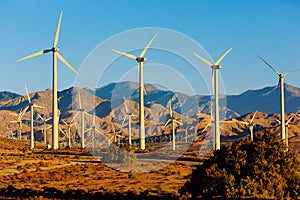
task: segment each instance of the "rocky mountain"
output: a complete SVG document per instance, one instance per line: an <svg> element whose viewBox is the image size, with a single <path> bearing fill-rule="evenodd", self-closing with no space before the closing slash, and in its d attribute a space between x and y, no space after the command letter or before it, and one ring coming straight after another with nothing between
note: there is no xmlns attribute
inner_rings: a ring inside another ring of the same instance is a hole
<svg viewBox="0 0 300 200"><path fill-rule="evenodd" d="M6 91L2 91L1 93L0 91L0 101L7 101L18 97L21 96L21 95L14 93Z"/></svg>

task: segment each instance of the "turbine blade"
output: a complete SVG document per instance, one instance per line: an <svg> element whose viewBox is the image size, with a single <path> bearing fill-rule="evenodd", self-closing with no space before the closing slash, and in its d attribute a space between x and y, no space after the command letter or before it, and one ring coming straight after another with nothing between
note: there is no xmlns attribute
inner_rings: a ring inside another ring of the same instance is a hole
<svg viewBox="0 0 300 200"><path fill-rule="evenodd" d="M276 70L265 60L261 57L257 55L264 63L270 67L272 71L273 71L278 75L280 75L280 73Z"/></svg>
<svg viewBox="0 0 300 200"><path fill-rule="evenodd" d="M256 111L252 117L250 121L250 125L252 123L258 111Z"/></svg>
<svg viewBox="0 0 300 200"><path fill-rule="evenodd" d="M242 122L239 122L248 126L249 124L249 122L240 121Z"/></svg>
<svg viewBox="0 0 300 200"><path fill-rule="evenodd" d="M19 121L10 121L10 123L17 123Z"/></svg>
<svg viewBox="0 0 300 200"><path fill-rule="evenodd" d="M17 62L21 61L34 57L39 56L43 54L47 53L46 50L42 50L38 52L37 52L22 58L16 61L19 61Z"/></svg>
<svg viewBox="0 0 300 200"><path fill-rule="evenodd" d="M124 99L125 110L126 114L129 113L127 105L126 98L124 96L123 100Z"/></svg>
<svg viewBox="0 0 300 200"><path fill-rule="evenodd" d="M281 121L275 118L275 122L276 120L280 125L281 123Z"/></svg>
<svg viewBox="0 0 300 200"><path fill-rule="evenodd" d="M202 57L198 54L194 52L193 52L196 57L197 57L209 66L211 67L212 65L212 63Z"/></svg>
<svg viewBox="0 0 300 200"><path fill-rule="evenodd" d="M102 134L102 132L97 129L94 130L100 134Z"/></svg>
<svg viewBox="0 0 300 200"><path fill-rule="evenodd" d="M85 131L84 133L88 132L93 128L89 128L86 130Z"/></svg>
<svg viewBox="0 0 300 200"><path fill-rule="evenodd" d="M138 59L137 58L137 57L131 54L130 54L116 50L112 49L114 50L111 50L117 53L125 56L134 60Z"/></svg>
<svg viewBox="0 0 300 200"><path fill-rule="evenodd" d="M44 109L45 107L35 104L33 106L36 108L40 108Z"/></svg>
<svg viewBox="0 0 300 200"><path fill-rule="evenodd" d="M208 129L208 128L211 124L211 122L209 122L205 128L200 132L203 133Z"/></svg>
<svg viewBox="0 0 300 200"><path fill-rule="evenodd" d="M292 115L288 120L286 123L287 126L295 116L295 114L292 114Z"/></svg>
<svg viewBox="0 0 300 200"><path fill-rule="evenodd" d="M82 109L81 99L80 92L79 90L78 95L79 105L79 109Z"/></svg>
<svg viewBox="0 0 300 200"><path fill-rule="evenodd" d="M21 112L19 116L19 120L21 120L21 119L26 112L28 110L29 106L26 106L22 112Z"/></svg>
<svg viewBox="0 0 300 200"><path fill-rule="evenodd" d="M26 84L27 83L24 84L27 97L29 103L31 103L31 101L28 91Z"/></svg>
<svg viewBox="0 0 300 200"><path fill-rule="evenodd" d="M68 126L67 122L63 119L62 118L62 122L67 126Z"/></svg>
<svg viewBox="0 0 300 200"><path fill-rule="evenodd" d="M126 115L123 120L121 125L121 129L122 128L124 124L127 117L127 115Z"/></svg>
<svg viewBox="0 0 300 200"><path fill-rule="evenodd" d="M145 48L144 48L139 57L144 57L145 54L150 46L153 42L157 36L159 34L156 33L149 42Z"/></svg>
<svg viewBox="0 0 300 200"><path fill-rule="evenodd" d="M216 61L215 65L219 65L220 63L232 49L231 47L230 49L229 49Z"/></svg>
<svg viewBox="0 0 300 200"><path fill-rule="evenodd" d="M168 120L164 125L165 128L171 121L169 118Z"/></svg>
<svg viewBox="0 0 300 200"><path fill-rule="evenodd" d="M44 121L43 117L38 113L37 112L38 117L43 121Z"/></svg>
<svg viewBox="0 0 300 200"><path fill-rule="evenodd" d="M56 46L58 42L59 35L61 22L62 18L62 13L61 11L60 16L57 27L55 36L54 40L53 47L57 47Z"/></svg>
<svg viewBox="0 0 300 200"><path fill-rule="evenodd" d="M177 124L182 125L184 125L182 123L176 120L174 120Z"/></svg>
<svg viewBox="0 0 300 200"><path fill-rule="evenodd" d="M56 54L59 59L67 66L75 73L79 76L81 75L66 61L61 55L61 53L60 55L57 51L57 54Z"/></svg>
<svg viewBox="0 0 300 200"><path fill-rule="evenodd" d="M291 71L289 71L285 73L286 75L289 74L299 71L300 71L300 68L296 69Z"/></svg>
<svg viewBox="0 0 300 200"><path fill-rule="evenodd" d="M171 106L172 102L171 100L169 103L169 111L170 117L173 117L172 104Z"/></svg>
<svg viewBox="0 0 300 200"><path fill-rule="evenodd" d="M78 111L74 116L70 123L72 123L78 115L79 113Z"/></svg>

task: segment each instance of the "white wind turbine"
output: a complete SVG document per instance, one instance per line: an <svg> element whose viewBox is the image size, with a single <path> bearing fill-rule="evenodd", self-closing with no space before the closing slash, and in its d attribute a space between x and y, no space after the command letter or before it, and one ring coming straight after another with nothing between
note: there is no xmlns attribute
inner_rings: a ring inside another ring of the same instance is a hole
<svg viewBox="0 0 300 200"><path fill-rule="evenodd" d="M287 136L285 130L286 125L285 118L285 107L284 90L284 79L287 74L291 74L292 73L300 70L300 69L298 69L286 72L287 73L280 73L272 67L269 63L259 56L258 56L263 62L271 68L271 70L275 72L279 77L279 81L278 85L280 85L280 94L281 112L281 139L285 141Z"/></svg>
<svg viewBox="0 0 300 200"><path fill-rule="evenodd" d="M92 148L95 148L95 133L97 132L102 135L101 131L99 131L96 127L96 118L95 111L92 116L93 117L92 126L88 129L84 132L86 132L91 131L92 133ZM91 116L90 113L89 115Z"/></svg>
<svg viewBox="0 0 300 200"><path fill-rule="evenodd" d="M246 125L248 128L250 132L250 139L253 140L254 134L253 135L253 131L255 124L254 125L253 121L257 113L257 110L253 115L249 122L241 121L241 123Z"/></svg>
<svg viewBox="0 0 300 200"><path fill-rule="evenodd" d="M81 113L81 147L84 148L85 148L85 118L84 118L86 113L88 116L88 112L87 114L86 109L82 108L82 104L81 100L80 91L78 91L78 99L79 109L78 109L76 114L75 114L74 118L76 118L79 113Z"/></svg>
<svg viewBox="0 0 300 200"><path fill-rule="evenodd" d="M35 142L34 135L34 118L33 120L34 114L34 108L45 108L41 106L40 106L35 103L32 102L29 94L28 91L26 84L25 83L25 88L26 94L28 101L28 103L24 109L24 114L30 107L30 117L31 115L30 120L31 120L30 129L31 134L30 139L30 148L33 149L34 147L34 140Z"/></svg>
<svg viewBox="0 0 300 200"><path fill-rule="evenodd" d="M21 140L21 136L22 132L21 133L22 125L22 118L25 113L24 110L21 109L19 113L20 114L10 113L9 113L10 115L17 116L17 120L13 121L10 121L10 123L16 123L18 124L17 133L17 137L20 141Z"/></svg>
<svg viewBox="0 0 300 200"><path fill-rule="evenodd" d="M73 122L75 118L72 118L74 119L70 121L72 122L67 123L63 118L62 121L67 127L67 131L68 143L69 148L72 148L71 139L71 127L76 124L74 123Z"/></svg>
<svg viewBox="0 0 300 200"><path fill-rule="evenodd" d="M133 112L129 112L128 107L125 96L124 99L125 110L126 114L122 123L122 127L121 125L122 128L124 124L127 118L128 118L128 136L129 144L131 147L132 143L132 138L131 140L132 133L131 129L132 121L132 117L136 116Z"/></svg>
<svg viewBox="0 0 300 200"><path fill-rule="evenodd" d="M289 138L288 131L289 125L291 121L295 116L297 114L292 114L288 120L285 125L285 131L286 135L285 140L287 147L288 145L288 136ZM281 126L281 121L279 121L279 120L275 118L275 119Z"/></svg>
<svg viewBox="0 0 300 200"><path fill-rule="evenodd" d="M145 149L145 128L144 119L145 121L144 112L144 93L145 87L144 89L143 74L143 62L147 61L145 60L147 59L143 57L152 43L157 36L157 34L156 33L146 46L138 57L134 56L134 55L119 51L115 50L112 50L115 52L137 61L138 62L139 80L139 101L140 99L139 106L139 113L140 127L139 131L140 143L140 149Z"/></svg>
<svg viewBox="0 0 300 200"><path fill-rule="evenodd" d="M37 113L38 117L42 120L43 124L43 130L44 140L44 144L48 143L47 142L47 129L51 128L52 127L47 127L47 120L48 122L51 118L52 120L52 117L47 118L43 118L39 113Z"/></svg>
<svg viewBox="0 0 300 200"><path fill-rule="evenodd" d="M196 56L205 63L212 68L212 83L214 91L214 134L215 150L219 150L220 148L220 130L219 111L219 98L218 79L218 70L222 68L219 64L232 49L231 47L230 49L225 52L217 61L213 64L196 53L194 51L194 55Z"/></svg>
<svg viewBox="0 0 300 200"><path fill-rule="evenodd" d="M52 113L58 113L57 89L57 58L60 60L78 75L79 75L77 71L58 53L59 49L57 46L59 36L60 28L62 17L62 12L61 12L57 27L55 36L53 44L53 47L50 49L45 49L25 57L18 60L19 61L25 60L33 57L45 54L49 52L53 52L53 86ZM58 123L59 123L57 114L53 114L52 135L52 148L54 149L58 149Z"/></svg>
<svg viewBox="0 0 300 200"><path fill-rule="evenodd" d="M178 124L178 125L182 125L182 123L178 121L177 117L176 119L175 116L173 114L172 105L172 101L170 101L169 104L169 113L170 117L167 122L166 122L164 126L166 127L169 123L172 123L172 150L175 150L176 149L175 145L176 141L175 129L176 129L175 125Z"/></svg>

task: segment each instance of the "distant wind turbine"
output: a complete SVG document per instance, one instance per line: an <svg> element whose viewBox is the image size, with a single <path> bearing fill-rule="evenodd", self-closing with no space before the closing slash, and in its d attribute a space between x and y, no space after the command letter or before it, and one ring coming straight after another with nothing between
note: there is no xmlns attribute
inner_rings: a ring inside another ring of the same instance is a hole
<svg viewBox="0 0 300 200"><path fill-rule="evenodd" d="M82 104L81 100L80 91L78 91L78 97L79 109L78 109L76 114L75 114L74 118L76 118L79 113L81 113L81 147L84 148L85 148L85 118L84 118L86 114L89 114L86 111L86 109L82 108Z"/></svg>
<svg viewBox="0 0 300 200"><path fill-rule="evenodd" d="M48 122L51 118L52 120L52 117L48 118L44 118L38 113L37 112L38 117L42 120L43 124L43 128L44 140L44 144L48 143L47 142L47 129L51 128L49 127L47 127L47 120Z"/></svg>
<svg viewBox="0 0 300 200"><path fill-rule="evenodd" d="M175 145L176 141L175 126L175 124L182 125L182 123L178 121L178 120L173 114L172 105L172 101L170 101L169 104L169 113L170 117L167 122L166 122L164 126L166 126L171 123L172 123L172 150L175 150L176 149Z"/></svg>
<svg viewBox="0 0 300 200"><path fill-rule="evenodd" d="M231 47L230 49L225 52L217 61L213 64L196 53L194 51L194 55L204 62L206 64L212 68L212 83L214 91L214 108L215 106L214 113L214 134L215 150L219 150L220 148L220 130L219 111L219 98L218 79L218 70L222 68L219 64L232 49Z"/></svg>
<svg viewBox="0 0 300 200"><path fill-rule="evenodd" d="M95 111L92 116L93 117L92 126L88 129L84 132L86 132L91 131L92 133L92 148L95 148L95 133L97 132L102 135L101 131L99 131L96 127L96 116ZM91 116L90 113L89 115Z"/></svg>
<svg viewBox="0 0 300 200"><path fill-rule="evenodd" d="M18 124L17 133L17 137L20 141L21 140L22 128L22 118L25 113L24 110L21 109L19 113L20 114L10 113L9 113L10 115L17 116L17 120L13 121L10 121L10 123L16 123Z"/></svg>
<svg viewBox="0 0 300 200"><path fill-rule="evenodd" d="M279 77L279 81L278 85L280 85L280 94L281 112L281 139L284 141L286 141L286 137L287 137L285 129L286 125L285 118L285 107L284 90L284 79L287 74L290 74L300 70L300 69L298 69L286 72L287 73L280 73L276 70L266 61L262 58L263 57L257 56L268 66L269 66L272 71L276 73Z"/></svg>
<svg viewBox="0 0 300 200"><path fill-rule="evenodd" d="M124 96L124 100L125 110L126 114L123 120L121 128L122 127L123 127L124 124L127 118L128 118L128 136L129 144L131 147L132 143L132 138L131 140L132 133L131 129L132 121L132 117L136 116L133 112L129 112L127 102L126 103L126 99Z"/></svg>
<svg viewBox="0 0 300 200"><path fill-rule="evenodd" d="M57 27L55 36L52 48L43 50L22 58L17 61L20 61L25 60L33 57L38 56L51 52L53 53L53 88L52 111L53 115L52 134L52 148L54 149L58 149L58 135L59 129L58 125L59 123L57 114L58 112L57 90L57 58L63 62L66 65L74 72L78 75L80 74L59 54L59 48L57 47L60 29L61 22L62 18L62 12L61 12Z"/></svg>
<svg viewBox="0 0 300 200"><path fill-rule="evenodd" d="M257 110L253 115L249 122L241 121L241 123L246 125L248 128L250 132L250 139L253 140L253 135L254 137L253 131L255 124L254 125L253 121L257 113Z"/></svg>
<svg viewBox="0 0 300 200"><path fill-rule="evenodd" d="M143 80L143 62L147 61L145 60L147 59L143 57L152 43L157 36L157 34L154 35L154 36L149 42L138 57L134 56L134 55L119 51L115 50L112 50L117 53L125 56L138 62L139 80L139 96L140 100L139 105L139 112L140 128L139 132L140 142L140 149L145 149L145 128L144 119L145 121L144 112L144 89L145 91Z"/></svg>
<svg viewBox="0 0 300 200"><path fill-rule="evenodd" d="M72 122L67 123L63 118L62 121L67 127L67 131L68 143L69 148L72 148L71 139L71 127L76 124L73 123L73 122L75 118L72 118L74 119L70 121Z"/></svg>
<svg viewBox="0 0 300 200"><path fill-rule="evenodd" d="M28 91L26 84L25 85L25 89L28 101L28 103L26 107L24 109L24 113L30 108L31 121L30 130L31 134L30 139L30 148L33 149L34 147L34 140L35 142L34 135L34 118L33 120L34 114L34 108L45 108L41 106L40 106L35 103L32 102L29 94Z"/></svg>
<svg viewBox="0 0 300 200"><path fill-rule="evenodd" d="M286 135L285 140L286 145L288 146L288 136L289 138L288 131L289 125L291 121L296 115L297 114L292 114L288 120L285 125L285 131ZM279 120L275 118L275 119L281 126L281 121L279 121Z"/></svg>

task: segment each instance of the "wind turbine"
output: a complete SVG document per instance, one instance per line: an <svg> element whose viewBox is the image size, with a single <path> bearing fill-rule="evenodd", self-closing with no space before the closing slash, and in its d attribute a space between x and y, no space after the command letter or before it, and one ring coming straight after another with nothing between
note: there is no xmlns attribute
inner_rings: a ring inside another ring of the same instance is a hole
<svg viewBox="0 0 300 200"><path fill-rule="evenodd" d="M91 131L92 133L92 148L95 148L95 132L99 132L97 133L102 134L101 131L100 131L96 128L96 124L95 120L96 122L96 118L95 111L92 116L93 117L92 126L88 129L84 132L86 132ZM90 113L89 115L91 116Z"/></svg>
<svg viewBox="0 0 300 200"><path fill-rule="evenodd" d="M69 123L67 123L63 118L62 121L67 127L68 142L68 145L70 149L71 147L71 127L76 124L73 123L73 122L75 118L73 118L73 120Z"/></svg>
<svg viewBox="0 0 300 200"><path fill-rule="evenodd" d="M51 118L52 120L52 117L48 118L44 118L38 113L37 112L38 117L42 120L43 124L43 128L44 140L44 144L48 143L47 142L47 129L51 128L49 127L47 127L47 120L48 122Z"/></svg>
<svg viewBox="0 0 300 200"><path fill-rule="evenodd" d="M132 145L131 136L132 136L131 129L132 121L132 117L136 116L133 112L129 112L128 107L125 96L124 99L125 110L126 114L122 123L122 127L121 125L122 128L125 122L126 118L128 118L128 137L130 147Z"/></svg>
<svg viewBox="0 0 300 200"><path fill-rule="evenodd" d="M34 108L45 108L41 106L40 106L35 103L32 102L29 94L28 91L26 84L25 85L25 89L28 101L28 103L24 110L24 114L30 107L30 112L31 118L30 116L31 121L30 130L31 134L30 139L30 148L33 149L34 147L34 140L35 142L34 135L34 118L33 120L34 114Z"/></svg>
<svg viewBox="0 0 300 200"><path fill-rule="evenodd" d="M285 131L286 133L285 142L288 147L288 130L289 124L293 118L294 118L296 114L292 114L292 116L290 116L290 117L286 123L285 126ZM280 122L279 120L275 118L276 121L280 124L281 124L281 120Z"/></svg>
<svg viewBox="0 0 300 200"><path fill-rule="evenodd" d="M21 133L22 123L22 118L25 113L24 110L21 109L19 113L20 114L10 113L9 113L10 115L17 116L17 120L13 121L10 121L10 123L16 123L18 124L17 133L17 137L20 141L21 140L21 136L22 132Z"/></svg>
<svg viewBox="0 0 300 200"><path fill-rule="evenodd" d="M76 118L79 113L81 113L81 147L84 148L85 148L85 134L84 136L85 132L85 117L84 119L85 114L89 114L86 111L86 109L82 108L81 98L80 93L80 91L78 91L78 97L79 109L78 109L76 114L75 114L74 118Z"/></svg>
<svg viewBox="0 0 300 200"><path fill-rule="evenodd" d="M136 60L138 64L139 78L139 98L140 102L139 103L139 113L140 127L139 131L140 143L140 149L145 149L145 128L144 119L145 121L144 112L144 89L145 91L143 80L143 62L147 61L145 60L147 59L143 57L152 43L157 36L157 34L156 33L146 46L138 57L134 56L134 55L119 51L115 50L112 50L117 53L125 56L131 59Z"/></svg>
<svg viewBox="0 0 300 200"><path fill-rule="evenodd" d="M248 128L250 132L250 139L253 140L253 131L255 124L254 125L253 121L257 113L257 110L253 115L249 122L241 121L241 123L246 125Z"/></svg>
<svg viewBox="0 0 300 200"><path fill-rule="evenodd" d="M214 134L215 150L219 150L220 148L220 130L219 111L219 98L218 79L218 70L222 68L219 64L232 49L231 47L230 49L225 52L217 61L213 64L196 53L194 51L194 55L196 56L206 64L212 68L212 83L214 91Z"/></svg>
<svg viewBox="0 0 300 200"><path fill-rule="evenodd" d="M290 74L300 70L300 69L298 69L286 72L287 73L280 73L276 70L266 61L262 58L263 57L258 56L266 65L270 67L272 71L276 73L279 77L279 81L278 85L280 85L280 94L281 112L281 139L285 141L286 141L286 137L287 137L285 129L286 125L285 120L285 107L284 90L284 79L287 74Z"/></svg>
<svg viewBox="0 0 300 200"><path fill-rule="evenodd" d="M34 57L42 55L51 52L53 53L53 88L52 111L53 115L52 134L52 148L54 149L58 149L58 123L59 123L57 114L58 112L57 90L57 58L63 62L66 65L74 72L78 75L80 74L63 58L59 52L59 48L57 47L60 29L61 22L62 18L62 12L61 12L57 27L55 36L53 44L53 47L50 49L41 50L41 51L34 53L28 56L22 58L17 61L20 61L25 60Z"/></svg>
<svg viewBox="0 0 300 200"><path fill-rule="evenodd" d="M172 150L175 150L176 147L175 146L176 137L175 132L175 124L177 123L178 125L182 125L182 123L178 121L178 119L173 116L172 103L172 101L170 101L169 104L169 113L170 117L167 122L166 122L164 126L166 126L170 123L172 123Z"/></svg>

